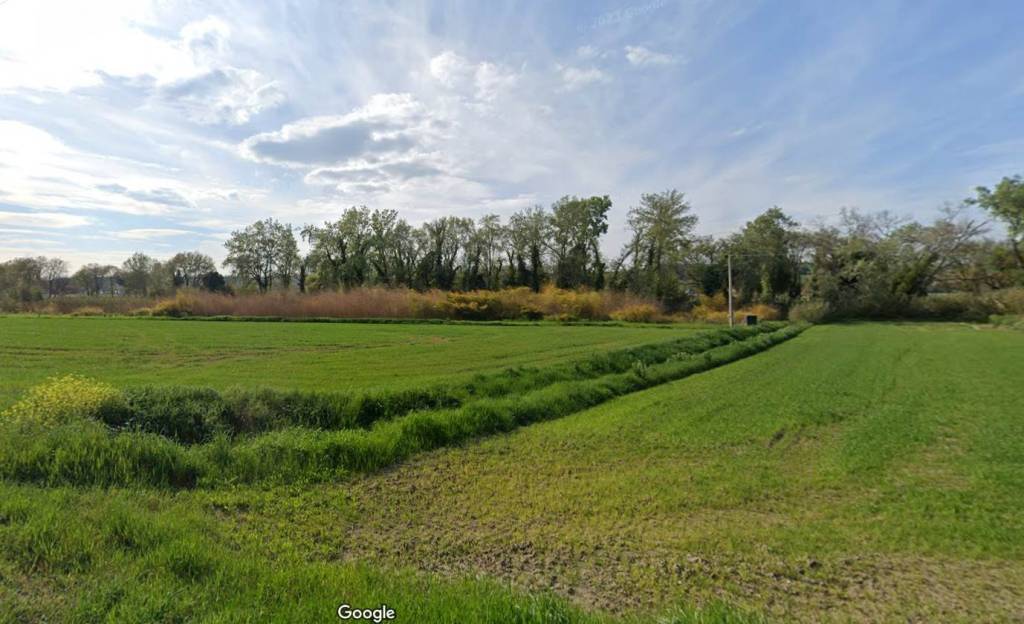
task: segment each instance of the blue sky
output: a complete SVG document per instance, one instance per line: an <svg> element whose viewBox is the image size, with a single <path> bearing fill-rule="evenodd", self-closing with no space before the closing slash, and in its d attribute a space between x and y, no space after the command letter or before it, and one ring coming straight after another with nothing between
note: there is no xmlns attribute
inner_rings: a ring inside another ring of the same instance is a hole
<svg viewBox="0 0 1024 624"><path fill-rule="evenodd" d="M626 213L642 193L677 188L691 200L704 233L726 233L775 204L805 223L832 217L843 207L891 211L927 220L946 201L957 202L979 186L1024 170L1024 2L795 2L632 0L617 2L191 2L0 0L0 260L21 255L60 255L76 265L90 261L117 262L138 249L163 258L179 250L200 249L220 259L228 232L268 215L297 225L334 218L349 205L394 208L414 224L447 214L477 217L551 202L564 194L610 194L614 203L606 248L613 253L623 241Z"/></svg>

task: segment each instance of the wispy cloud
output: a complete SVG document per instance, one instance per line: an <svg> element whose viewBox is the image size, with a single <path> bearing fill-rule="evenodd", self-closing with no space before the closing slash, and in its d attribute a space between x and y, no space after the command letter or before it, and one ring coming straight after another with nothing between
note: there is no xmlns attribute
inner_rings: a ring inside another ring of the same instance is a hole
<svg viewBox="0 0 1024 624"><path fill-rule="evenodd" d="M625 46L625 57L631 65L639 67L648 66L656 66L671 65L679 62L677 57L669 54L656 52L641 46Z"/></svg>
<svg viewBox="0 0 1024 624"><path fill-rule="evenodd" d="M51 212L18 212L0 211L0 224L5 225L17 226L23 228L29 227L46 228L57 228L62 229L79 227L87 225L91 222L89 218L79 215Z"/></svg>
<svg viewBox="0 0 1024 624"><path fill-rule="evenodd" d="M188 230L169 228L136 228L112 232L114 238L126 240L148 240L193 234L194 232Z"/></svg>
<svg viewBox="0 0 1024 624"><path fill-rule="evenodd" d="M595 84L599 84L611 82L611 77L605 72L595 67L580 68L571 66L560 67L560 73L564 87L569 90L577 90Z"/></svg>
<svg viewBox="0 0 1024 624"><path fill-rule="evenodd" d="M1011 4L979 11L967 5L901 4L875 0L855 6L767 5L732 0L710 3L632 2L610 10L575 4L516 5L512 12L474 3L389 5L368 0L310 5L279 1L217 4L132 0L93 3L13 0L0 10L0 227L46 233L53 252L105 255L130 241L192 245L223 255L216 236L268 215L294 224L330 218L354 202L397 209L416 222L447 214L474 216L552 201L563 194L609 193L615 202L607 247L616 252L629 206L644 192L674 187L686 192L707 230L726 231L775 203L803 218L835 212L842 204L918 213L1023 168L1018 147L1024 132L1017 68L1024 66L1024 49L1014 28L1024 17L1024 8ZM0 242L0 259L25 249Z"/></svg>

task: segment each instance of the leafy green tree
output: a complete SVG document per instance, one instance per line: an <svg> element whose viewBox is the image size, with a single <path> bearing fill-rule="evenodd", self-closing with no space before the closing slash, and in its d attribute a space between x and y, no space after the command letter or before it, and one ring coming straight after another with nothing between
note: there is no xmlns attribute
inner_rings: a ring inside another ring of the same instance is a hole
<svg viewBox="0 0 1024 624"><path fill-rule="evenodd" d="M424 224L417 232L418 245L421 251L417 275L417 285L426 288L453 289L461 267L458 263L460 256L474 231L473 219L447 216Z"/></svg>
<svg viewBox="0 0 1024 624"><path fill-rule="evenodd" d="M203 276L216 270L216 265L211 257L197 251L176 253L166 264L166 268L172 277L174 287L196 288L200 286L200 281Z"/></svg>
<svg viewBox="0 0 1024 624"><path fill-rule="evenodd" d="M725 291L727 287L727 264L726 259L728 248L725 240L717 239L711 236L696 238L692 245L685 269L686 280L701 294L712 295Z"/></svg>
<svg viewBox="0 0 1024 624"><path fill-rule="evenodd" d="M400 285L411 286L419 251L413 232L413 228L404 220L399 218L397 211L376 209L370 215L369 221L370 235L368 257L372 270L374 283L390 286Z"/></svg>
<svg viewBox="0 0 1024 624"><path fill-rule="evenodd" d="M81 267L72 277L72 282L76 285L88 295L98 295L102 293L105 285L110 281L113 282L116 278L118 272L116 267L109 265L103 265L95 263L89 263Z"/></svg>
<svg viewBox="0 0 1024 624"><path fill-rule="evenodd" d="M941 217L928 226L915 223L908 223L894 232L892 236L896 251L896 259L892 289L894 293L910 296L922 296L931 291L939 277L953 265L962 262L962 256L968 252L971 244L984 230L984 225L966 216L965 206L944 208Z"/></svg>
<svg viewBox="0 0 1024 624"><path fill-rule="evenodd" d="M153 276L156 262L152 257L140 252L135 252L122 265L121 275L126 292L131 294L148 295L153 285Z"/></svg>
<svg viewBox="0 0 1024 624"><path fill-rule="evenodd" d="M741 231L730 239L728 247L733 256L733 287L739 291L741 300L786 305L801 294L800 265L803 243L797 222L787 215L778 207L773 207L746 224Z"/></svg>
<svg viewBox="0 0 1024 624"><path fill-rule="evenodd" d="M1024 179L1019 175L1011 177L1004 177L996 186L994 191L982 186L976 187L976 197L967 201L979 205L1006 225L1012 250L1019 269L1024 269L1024 252L1021 248L1024 237Z"/></svg>
<svg viewBox="0 0 1024 624"><path fill-rule="evenodd" d="M673 189L660 193L642 195L640 205L630 209L628 223L632 234L629 242L618 260L615 273L622 275L626 287L635 292L655 297L670 307L677 307L686 296L681 278L686 257L694 242L694 232L697 220L683 194Z"/></svg>
<svg viewBox="0 0 1024 624"><path fill-rule="evenodd" d="M964 291L979 294L985 291L1011 287L1019 283L1021 271L1017 267L1016 259L1008 242L983 239L967 241L958 253L952 257L944 268L937 273L936 284L938 288L945 291Z"/></svg>
<svg viewBox="0 0 1024 624"><path fill-rule="evenodd" d="M810 272L804 292L805 297L827 302L835 313L856 316L898 316L913 299L933 291L943 274L957 265L958 259L970 253L972 244L983 231L983 225L964 216L962 208L946 209L942 216L930 225L904 221L886 212L865 215L851 210L844 210L839 227L823 227L807 234L810 250Z"/></svg>
<svg viewBox="0 0 1024 624"><path fill-rule="evenodd" d="M65 260L56 257L52 258L47 258L41 257L39 260L41 277L46 285L47 297L53 297L61 293L66 285L69 266Z"/></svg>
<svg viewBox="0 0 1024 624"><path fill-rule="evenodd" d="M230 290L223 276L215 270L211 270L200 277L198 283L198 287L209 292L222 293L229 293Z"/></svg>
<svg viewBox="0 0 1024 624"><path fill-rule="evenodd" d="M545 243L549 230L549 216L543 206L537 205L516 213L510 218L507 241L508 269L510 273L509 283L518 286L528 286L535 292L539 291L546 278L544 263L544 253Z"/></svg>
<svg viewBox="0 0 1024 624"><path fill-rule="evenodd" d="M499 289L502 285L502 271L504 264L504 250L507 240L507 229L501 224L499 215L488 215L481 218L469 233L465 244L462 280L462 288L466 290L475 289Z"/></svg>
<svg viewBox="0 0 1024 624"><path fill-rule="evenodd" d="M587 198L565 196L553 204L549 218L548 239L548 249L552 257L555 284L562 288L591 287L599 290L605 286L605 265L601 257L599 245L600 237L608 231L607 214L613 204L608 196L594 196Z"/></svg>
<svg viewBox="0 0 1024 624"><path fill-rule="evenodd" d="M255 283L260 292L266 292L272 288L275 280L285 287L289 285L298 262L297 244L291 226L287 224L282 224L273 219L266 219L257 222L241 230L234 231L224 246L229 250L223 266L232 268L236 276L244 282Z"/></svg>
<svg viewBox="0 0 1024 624"><path fill-rule="evenodd" d="M0 264L0 294L6 299L16 302L28 302L40 300L43 296L43 262L46 258L37 258L23 257L13 259Z"/></svg>
<svg viewBox="0 0 1024 624"><path fill-rule="evenodd" d="M346 209L339 220L332 222L326 222L320 227L308 225L302 229L302 237L311 245L310 262L320 288L350 288L363 285L369 276L370 266L369 254L373 240L373 234L370 209L363 206Z"/></svg>

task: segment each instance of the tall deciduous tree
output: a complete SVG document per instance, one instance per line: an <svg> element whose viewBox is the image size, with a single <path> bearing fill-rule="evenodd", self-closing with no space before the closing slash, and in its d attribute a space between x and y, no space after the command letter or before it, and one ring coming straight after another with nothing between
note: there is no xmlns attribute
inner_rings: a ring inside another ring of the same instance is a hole
<svg viewBox="0 0 1024 624"><path fill-rule="evenodd" d="M679 304L683 296L683 286L681 282L685 257L694 242L694 231L697 220L683 194L673 189L660 193L642 195L640 205L630 209L628 222L632 235L616 266L616 273L624 272L626 286L635 292L653 296L671 306Z"/></svg>
<svg viewBox="0 0 1024 624"><path fill-rule="evenodd" d="M613 204L608 196L595 196L587 198L565 196L553 204L549 220L549 233L548 248L552 256L555 284L563 288L573 288L584 286L600 289L605 285L605 265L601 257L599 245L600 237L608 231L607 214Z"/></svg>
<svg viewBox="0 0 1024 624"><path fill-rule="evenodd" d="M270 290L273 286L275 279L282 285L287 287L297 266L298 259L297 244L291 226L272 219L258 221L244 229L233 232L225 245L228 253L223 266L231 267L237 277L244 281L254 283L261 293Z"/></svg>
<svg viewBox="0 0 1024 624"><path fill-rule="evenodd" d="M321 226L305 226L302 231L302 236L311 246L310 263L318 278L319 288L336 288L340 286L347 288L363 285L367 279L370 268L370 252L373 236L370 210L364 206L346 209L339 220L332 222L326 222Z"/></svg>
<svg viewBox="0 0 1024 624"><path fill-rule="evenodd" d="M42 298L43 272L43 262L46 258L39 258L21 257L0 263L0 294L4 298L19 302L35 301Z"/></svg>
<svg viewBox="0 0 1024 624"><path fill-rule="evenodd" d="M1024 252L1021 248L1024 243L1024 179L1019 175L1011 177L1004 177L993 190L983 187L976 187L976 197L967 201L981 206L994 217L1000 220L1006 225L1012 249L1019 269L1024 269Z"/></svg>
<svg viewBox="0 0 1024 624"><path fill-rule="evenodd" d="M97 295L102 294L104 288L109 282L111 293L113 292L113 283L117 276L118 272L117 268L111 265L104 265L96 263L90 263L81 267L72 277L72 281L89 295Z"/></svg>
<svg viewBox="0 0 1024 624"><path fill-rule="evenodd" d="M200 280L206 274L215 271L216 265L211 257L196 251L176 253L167 263L166 267L173 279L174 286L182 286L186 288L200 288Z"/></svg>
<svg viewBox="0 0 1024 624"><path fill-rule="evenodd" d="M133 294L149 295L153 281L153 275L156 263L154 259L144 253L136 252L123 263L121 274L126 292Z"/></svg>
<svg viewBox="0 0 1024 624"><path fill-rule="evenodd" d="M455 285L461 267L458 263L459 258L474 230L474 225L471 219L451 216L447 216L424 224L418 231L419 244L422 252L417 273L417 281L419 286L451 290Z"/></svg>
<svg viewBox="0 0 1024 624"><path fill-rule="evenodd" d="M62 285L66 284L69 266L65 260L55 257L53 258L40 258L41 262L41 275L47 286L47 296L52 297L59 294L62 289Z"/></svg>
<svg viewBox="0 0 1024 624"><path fill-rule="evenodd" d="M543 206L537 205L516 213L511 217L508 228L508 246L510 283L519 286L528 286L535 292L539 291L546 278L544 263L544 253L545 243L549 229L549 216Z"/></svg>
<svg viewBox="0 0 1024 624"><path fill-rule="evenodd" d="M743 300L754 300L785 305L800 295L800 264L803 240L798 228L798 223L776 206L766 211L745 225L741 232L730 239L729 250L733 255L734 285Z"/></svg>

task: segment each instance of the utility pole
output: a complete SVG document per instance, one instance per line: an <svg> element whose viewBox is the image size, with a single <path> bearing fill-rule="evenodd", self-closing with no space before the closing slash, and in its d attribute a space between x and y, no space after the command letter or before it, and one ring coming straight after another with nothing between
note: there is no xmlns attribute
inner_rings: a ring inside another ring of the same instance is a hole
<svg viewBox="0 0 1024 624"><path fill-rule="evenodd" d="M728 304L729 326L734 327L733 299L732 272L731 253L727 254L728 294Z"/></svg>

